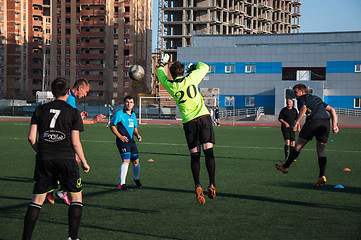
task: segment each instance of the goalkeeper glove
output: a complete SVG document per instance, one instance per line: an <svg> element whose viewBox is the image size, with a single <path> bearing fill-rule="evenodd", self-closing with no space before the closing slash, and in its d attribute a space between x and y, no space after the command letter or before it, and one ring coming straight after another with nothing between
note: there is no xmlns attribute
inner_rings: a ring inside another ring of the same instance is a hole
<svg viewBox="0 0 361 240"><path fill-rule="evenodd" d="M185 70L187 73L191 73L192 71L196 69L196 65L192 63L190 63L186 66Z"/></svg>
<svg viewBox="0 0 361 240"><path fill-rule="evenodd" d="M164 56L162 53L162 56L159 62L159 66L163 67L169 62L170 56L168 54L164 54Z"/></svg>

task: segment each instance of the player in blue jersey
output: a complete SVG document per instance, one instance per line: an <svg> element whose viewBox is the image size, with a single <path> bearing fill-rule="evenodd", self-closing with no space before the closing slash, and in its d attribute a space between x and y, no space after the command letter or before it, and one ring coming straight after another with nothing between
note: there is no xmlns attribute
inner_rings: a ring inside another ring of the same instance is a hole
<svg viewBox="0 0 361 240"><path fill-rule="evenodd" d="M88 172L90 168L85 158L79 136L79 132L83 130L83 123L79 111L71 107L65 102L69 94L69 84L67 80L62 78L58 78L52 82L52 92L56 99L54 101L38 106L34 112L32 117L28 139L32 147L36 153L36 160L34 174L34 182L33 197L26 214L24 221L23 239L31 239L34 228L39 216L42 205L46 198L46 193L54 190L54 184L59 180L63 189L69 191L71 197L71 201L68 213L69 229L69 239L78 239L78 233L82 212L82 187L78 164L75 159L75 152L82 163L83 172Z"/></svg>
<svg viewBox="0 0 361 240"><path fill-rule="evenodd" d="M133 112L134 102L134 98L131 96L126 96L124 99L124 109L119 111L115 113L110 123L110 129L116 137L116 144L120 153L122 159L122 163L120 167L120 179L118 187L119 190L130 190L125 183L129 165L130 161L132 162L132 166L134 177L134 181L138 189L142 187L139 177L140 171L140 166L137 146L133 138L133 134L137 137L138 141L142 140L137 128L138 125L135 113Z"/></svg>
<svg viewBox="0 0 361 240"><path fill-rule="evenodd" d="M304 84L297 84L292 88L297 99L299 114L293 127L295 132L303 116L306 114L306 122L302 128L295 146L291 151L286 162L283 164L275 164L276 169L281 171L286 174L290 165L298 156L305 145L315 137L317 141L316 143L316 147L318 158L319 170L320 170L318 179L314 185L318 187L323 186L326 182L325 172L327 160L325 151L330 129L330 115L332 120L332 129L335 134L339 131L337 124L337 116L335 110L324 102L318 97L308 93L307 88Z"/></svg>
<svg viewBox="0 0 361 240"><path fill-rule="evenodd" d="M78 79L74 84L72 89L71 90L68 98L66 102L74 108L78 108L76 106L76 98L80 99L81 98L86 97L89 92L90 88L89 82L85 79ZM82 119L83 119L88 116L88 113L86 111L82 111L81 114Z"/></svg>

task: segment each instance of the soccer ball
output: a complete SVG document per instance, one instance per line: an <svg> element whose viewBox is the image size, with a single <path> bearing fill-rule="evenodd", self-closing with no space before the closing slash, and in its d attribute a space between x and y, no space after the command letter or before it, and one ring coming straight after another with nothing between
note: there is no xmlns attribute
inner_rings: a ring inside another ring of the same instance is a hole
<svg viewBox="0 0 361 240"><path fill-rule="evenodd" d="M129 75L130 78L135 81L139 81L140 80L144 77L145 73L143 67L139 65L134 65L130 67L128 71Z"/></svg>

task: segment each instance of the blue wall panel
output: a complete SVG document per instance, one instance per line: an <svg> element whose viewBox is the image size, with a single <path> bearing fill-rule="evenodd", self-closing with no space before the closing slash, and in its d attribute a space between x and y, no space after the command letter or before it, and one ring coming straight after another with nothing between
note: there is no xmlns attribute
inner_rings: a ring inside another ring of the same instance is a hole
<svg viewBox="0 0 361 240"><path fill-rule="evenodd" d="M235 108L255 107L259 107L274 108L275 106L275 96L273 95L234 95L235 99ZM246 97L250 97L251 96L255 97L255 102L254 100L255 106L245 106L245 101ZM225 97L227 97L230 95L220 95L219 98L219 107L226 107L225 104Z"/></svg>
<svg viewBox="0 0 361 240"><path fill-rule="evenodd" d="M361 96L324 96L324 102L330 105L331 107L336 108L354 109L354 98L361 98Z"/></svg>
<svg viewBox="0 0 361 240"><path fill-rule="evenodd" d="M333 61L331 62L327 62L326 72L329 73L354 73L355 71L355 64L361 64L361 61Z"/></svg>

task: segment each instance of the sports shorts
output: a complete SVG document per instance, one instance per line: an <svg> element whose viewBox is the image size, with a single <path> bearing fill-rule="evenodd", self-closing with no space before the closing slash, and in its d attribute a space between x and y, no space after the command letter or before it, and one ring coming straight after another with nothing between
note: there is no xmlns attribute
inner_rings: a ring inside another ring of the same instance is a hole
<svg viewBox="0 0 361 240"><path fill-rule="evenodd" d="M306 122L302 128L299 137L310 141L311 140L312 140L314 136L318 141L323 143L327 143L330 130L330 119L310 119L312 120Z"/></svg>
<svg viewBox="0 0 361 240"><path fill-rule="evenodd" d="M72 193L82 192L82 185L78 165L75 159L37 159L36 161L34 173L34 185L33 194L42 194L53 191L57 186L57 182L59 181L62 187L62 190Z"/></svg>
<svg viewBox="0 0 361 240"><path fill-rule="evenodd" d="M214 132L210 115L206 115L199 117L192 120L182 125L184 130L187 143L189 149L192 149L202 144L207 143L211 143L215 144L215 139Z"/></svg>
<svg viewBox="0 0 361 240"><path fill-rule="evenodd" d="M283 136L284 140L296 141L295 140L295 131L293 131L292 127L288 127L290 128L283 128L281 129Z"/></svg>
<svg viewBox="0 0 361 240"><path fill-rule="evenodd" d="M122 160L126 160L129 159L133 161L139 159L138 150L135 142L132 138L129 142L122 142L118 137L116 140L116 144L118 148Z"/></svg>

